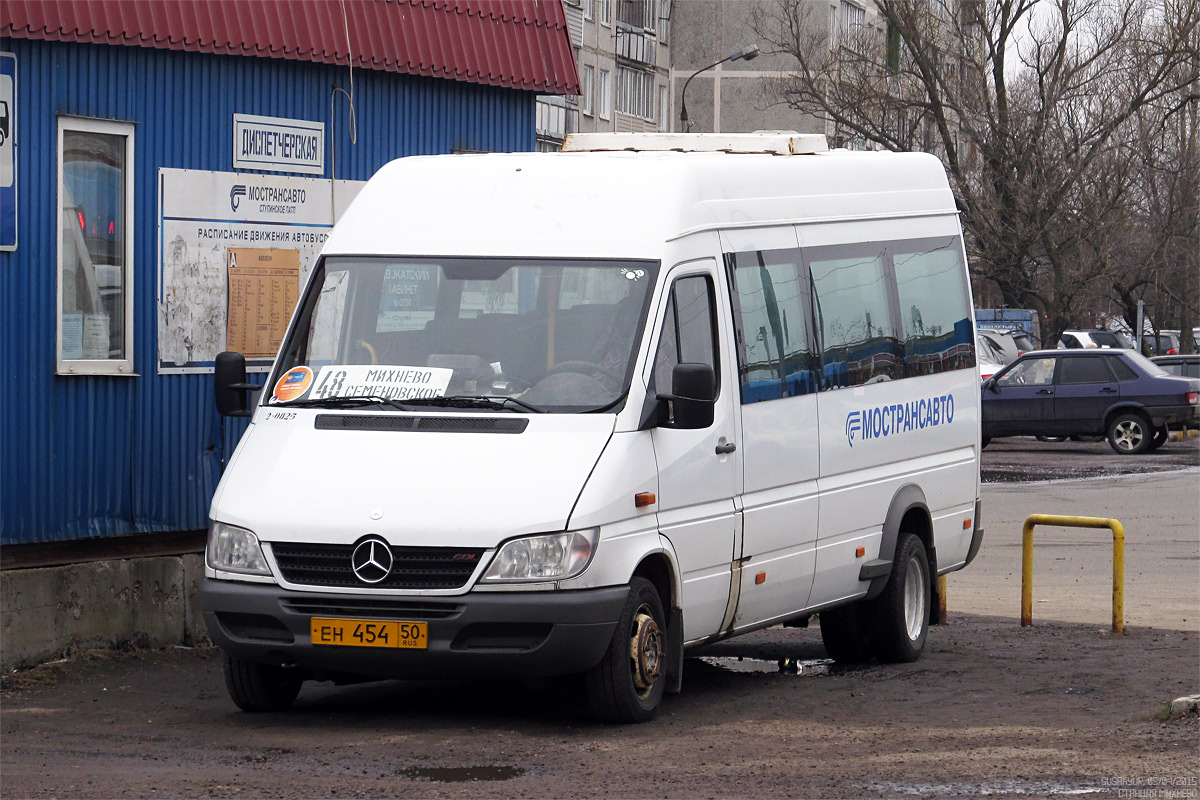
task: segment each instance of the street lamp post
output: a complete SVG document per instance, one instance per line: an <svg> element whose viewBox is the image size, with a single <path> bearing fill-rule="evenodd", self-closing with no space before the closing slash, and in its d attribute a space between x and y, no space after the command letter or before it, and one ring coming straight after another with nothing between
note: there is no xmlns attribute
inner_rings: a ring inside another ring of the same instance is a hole
<svg viewBox="0 0 1200 800"><path fill-rule="evenodd" d="M694 72L685 82L681 97L680 121L683 123L685 132L689 131L691 127L686 108L686 92L691 80L701 73L726 62L740 60L751 61L761 53L757 44L750 44L740 49L732 54Z"/></svg>

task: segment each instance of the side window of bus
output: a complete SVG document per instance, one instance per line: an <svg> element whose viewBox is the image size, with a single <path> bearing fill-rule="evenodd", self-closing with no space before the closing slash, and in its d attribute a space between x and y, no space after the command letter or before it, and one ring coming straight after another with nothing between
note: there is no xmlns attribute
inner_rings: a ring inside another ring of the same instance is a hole
<svg viewBox="0 0 1200 800"><path fill-rule="evenodd" d="M726 255L738 348L741 401L745 404L811 393L817 390L817 364L810 337L807 273L803 270L799 251L794 249L732 253Z"/></svg>
<svg viewBox="0 0 1200 800"><path fill-rule="evenodd" d="M720 369L715 328L715 319L712 282L707 276L698 275L681 278L674 282L669 297L654 364L654 392L670 393L672 383L672 370L678 363L705 363L712 366L716 380L715 390L719 393L719 382Z"/></svg>
<svg viewBox="0 0 1200 800"><path fill-rule="evenodd" d="M895 290L883 245L877 243L804 248L812 279L815 318L820 336L823 370L822 389L830 389L862 385L900 378L904 372L902 342L892 311Z"/></svg>
<svg viewBox="0 0 1200 800"><path fill-rule="evenodd" d="M971 319L972 313L962 256L961 240L957 237L894 242L887 247L894 266L904 346L904 376L911 377L975 367Z"/></svg>

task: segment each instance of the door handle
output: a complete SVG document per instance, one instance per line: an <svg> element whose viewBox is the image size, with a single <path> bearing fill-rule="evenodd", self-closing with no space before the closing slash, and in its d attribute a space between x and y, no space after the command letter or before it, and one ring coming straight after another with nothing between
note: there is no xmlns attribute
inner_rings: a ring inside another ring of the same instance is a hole
<svg viewBox="0 0 1200 800"><path fill-rule="evenodd" d="M736 444L729 442L731 443L718 444L715 449L715 453L718 455L723 455L733 453L736 449Z"/></svg>
<svg viewBox="0 0 1200 800"><path fill-rule="evenodd" d="M1037 391L1037 394L1042 395L1051 395L1054 393L1052 389L1042 389Z"/></svg>
<svg viewBox="0 0 1200 800"><path fill-rule="evenodd" d="M1109 394L1113 394L1118 393L1118 389L1110 387L1105 387L1100 390L1101 393Z"/></svg>

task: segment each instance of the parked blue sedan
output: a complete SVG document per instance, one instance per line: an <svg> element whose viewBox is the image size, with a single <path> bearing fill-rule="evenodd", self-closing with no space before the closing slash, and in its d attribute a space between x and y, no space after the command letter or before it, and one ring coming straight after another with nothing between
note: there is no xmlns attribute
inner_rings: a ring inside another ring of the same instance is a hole
<svg viewBox="0 0 1200 800"><path fill-rule="evenodd" d="M1132 455L1154 450L1167 441L1170 426L1195 425L1200 416L1200 380L1175 377L1133 350L1061 350L1028 352L982 384L982 431L984 444L993 437L1030 435L1052 437L1079 435L1104 435L1117 453Z"/></svg>

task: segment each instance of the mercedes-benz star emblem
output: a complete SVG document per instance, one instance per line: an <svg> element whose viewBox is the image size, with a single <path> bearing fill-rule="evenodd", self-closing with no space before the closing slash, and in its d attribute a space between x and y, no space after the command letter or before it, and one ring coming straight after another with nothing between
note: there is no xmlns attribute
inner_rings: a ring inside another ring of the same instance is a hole
<svg viewBox="0 0 1200 800"><path fill-rule="evenodd" d="M390 574L393 564L393 558L389 543L378 537L371 537L363 541L354 549L351 559L353 572L363 582L373 584L381 582Z"/></svg>

